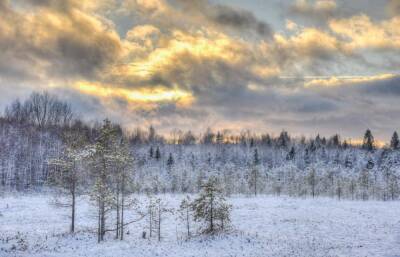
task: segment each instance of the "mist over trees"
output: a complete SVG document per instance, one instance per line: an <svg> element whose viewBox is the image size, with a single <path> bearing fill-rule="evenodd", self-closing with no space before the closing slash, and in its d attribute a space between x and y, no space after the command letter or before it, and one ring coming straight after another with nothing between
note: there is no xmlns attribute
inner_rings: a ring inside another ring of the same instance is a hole
<svg viewBox="0 0 400 257"><path fill-rule="evenodd" d="M319 135L314 138L293 138L284 130L276 137L266 133L259 135L247 131L234 135L223 130L215 131L209 129L200 135L196 135L190 131L173 131L168 139L158 134L154 126L146 130L138 128L131 133L124 132L120 126L109 121L93 125L89 125L75 117L69 104L47 93L34 93L24 101L16 100L9 105L0 119L0 180L1 190L15 191L38 190L44 187L58 187L72 200L67 204L72 207L76 192L91 194L99 209L99 219L100 235L104 233L102 226L104 212L115 211L118 219L122 219L121 214L127 192L154 194L167 193L199 193L207 178L214 177L218 180L225 195L234 194L254 195L261 194L286 195L300 197L330 196L340 199L362 199L393 200L399 198L400 160L398 133L394 133L387 147L377 147L371 130L367 129L364 135L362 145L356 147L337 135L326 138ZM118 220L117 236L124 227ZM108 202L111 194L113 199Z"/></svg>

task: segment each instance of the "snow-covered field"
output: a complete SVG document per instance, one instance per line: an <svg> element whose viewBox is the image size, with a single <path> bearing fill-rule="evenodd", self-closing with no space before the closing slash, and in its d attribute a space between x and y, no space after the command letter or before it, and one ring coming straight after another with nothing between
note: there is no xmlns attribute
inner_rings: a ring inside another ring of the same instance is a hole
<svg viewBox="0 0 400 257"><path fill-rule="evenodd" d="M162 226L163 241L159 242L154 238L150 240L141 238L146 225L145 220L131 225L127 230L128 234L123 242L114 240L111 232L104 243L98 244L94 233L96 226L95 209L85 200L80 200L78 205L77 232L74 236L67 233L69 224L68 210L55 208L49 205L50 197L45 195L6 196L0 199L0 256L31 256L40 257L55 256L132 257L181 257L205 257L246 256L250 257L287 256L321 257L340 256L362 257L366 256L387 257L400 257L400 202L378 202L340 201L329 199L302 199L267 197L248 198L244 197L235 197L228 199L234 207L232 214L233 230L227 234L216 236L211 239L200 236L195 237L188 241L183 240L183 227L174 214L167 214ZM182 196L162 196L171 207L177 207Z"/></svg>

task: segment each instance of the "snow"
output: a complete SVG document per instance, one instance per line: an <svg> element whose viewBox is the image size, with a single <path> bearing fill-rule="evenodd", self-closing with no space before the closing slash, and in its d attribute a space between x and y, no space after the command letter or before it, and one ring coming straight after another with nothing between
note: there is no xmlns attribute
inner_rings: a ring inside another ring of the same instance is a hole
<svg viewBox="0 0 400 257"><path fill-rule="evenodd" d="M158 242L156 238L142 239L142 231L146 231L146 219L130 225L124 241L113 240L113 233L109 232L105 242L98 244L95 233L96 227L95 208L84 198L79 200L77 210L77 232L73 235L68 234L69 224L68 209L56 208L49 204L51 197L47 194L33 194L29 195L7 195L0 199L0 257L14 256L51 257L81 256L112 257L116 256L161 257L217 257L240 256L256 257L283 256L310 257L314 256L389 257L400 257L400 202L356 201L339 201L327 198L305 199L265 196L260 196L255 198L239 196L229 198L229 202L233 205L232 220L233 227L230 232L209 238L204 236L196 236L188 241L184 240L184 224L176 219L177 214L166 214L162 224L162 241ZM171 207L177 208L184 195L162 195L161 198ZM139 196L143 206L146 202L146 196Z"/></svg>

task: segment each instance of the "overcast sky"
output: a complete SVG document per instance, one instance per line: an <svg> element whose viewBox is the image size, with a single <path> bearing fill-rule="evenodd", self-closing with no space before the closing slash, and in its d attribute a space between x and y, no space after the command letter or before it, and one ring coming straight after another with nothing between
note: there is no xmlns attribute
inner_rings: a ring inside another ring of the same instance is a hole
<svg viewBox="0 0 400 257"><path fill-rule="evenodd" d="M209 127L216 129L223 128L238 132L245 129L276 134L286 128L291 134L311 136L319 132L326 137L338 132L344 137L359 138L367 128L371 129L377 138L388 141L393 131L400 129L400 0L356 0L352 1L336 0L247 0L73 0L0 0L0 107L4 108L12 99L25 97L33 91L47 90L70 102L81 117L89 121L108 117L123 124L125 128L144 127L152 124L160 131L167 133L177 128L199 132Z"/></svg>

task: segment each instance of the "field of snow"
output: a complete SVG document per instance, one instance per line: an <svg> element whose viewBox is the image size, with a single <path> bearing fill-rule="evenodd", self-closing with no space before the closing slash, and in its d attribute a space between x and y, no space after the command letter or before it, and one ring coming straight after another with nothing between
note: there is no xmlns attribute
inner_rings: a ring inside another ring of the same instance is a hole
<svg viewBox="0 0 400 257"><path fill-rule="evenodd" d="M240 256L257 257L302 256L306 257L319 256L340 256L363 257L367 256L386 257L400 257L400 202L380 202L340 201L322 198L316 199L299 199L261 196L256 198L236 197L228 199L233 206L232 219L233 227L229 233L208 238L201 236L197 236L187 241L183 240L183 224L177 220L175 214L166 214L162 227L162 241L158 242L156 238L142 239L142 231L146 230L146 220L136 223L129 226L124 242L115 240L110 232L105 242L98 244L95 233L96 225L95 208L82 198L78 204L77 233L73 235L67 234L69 223L68 210L56 208L49 204L51 197L44 195L21 195L0 197L0 256L67 257L72 256L115 257L135 256L142 257L181 257L217 257ZM165 195L161 197L172 207L177 207L182 196Z"/></svg>

